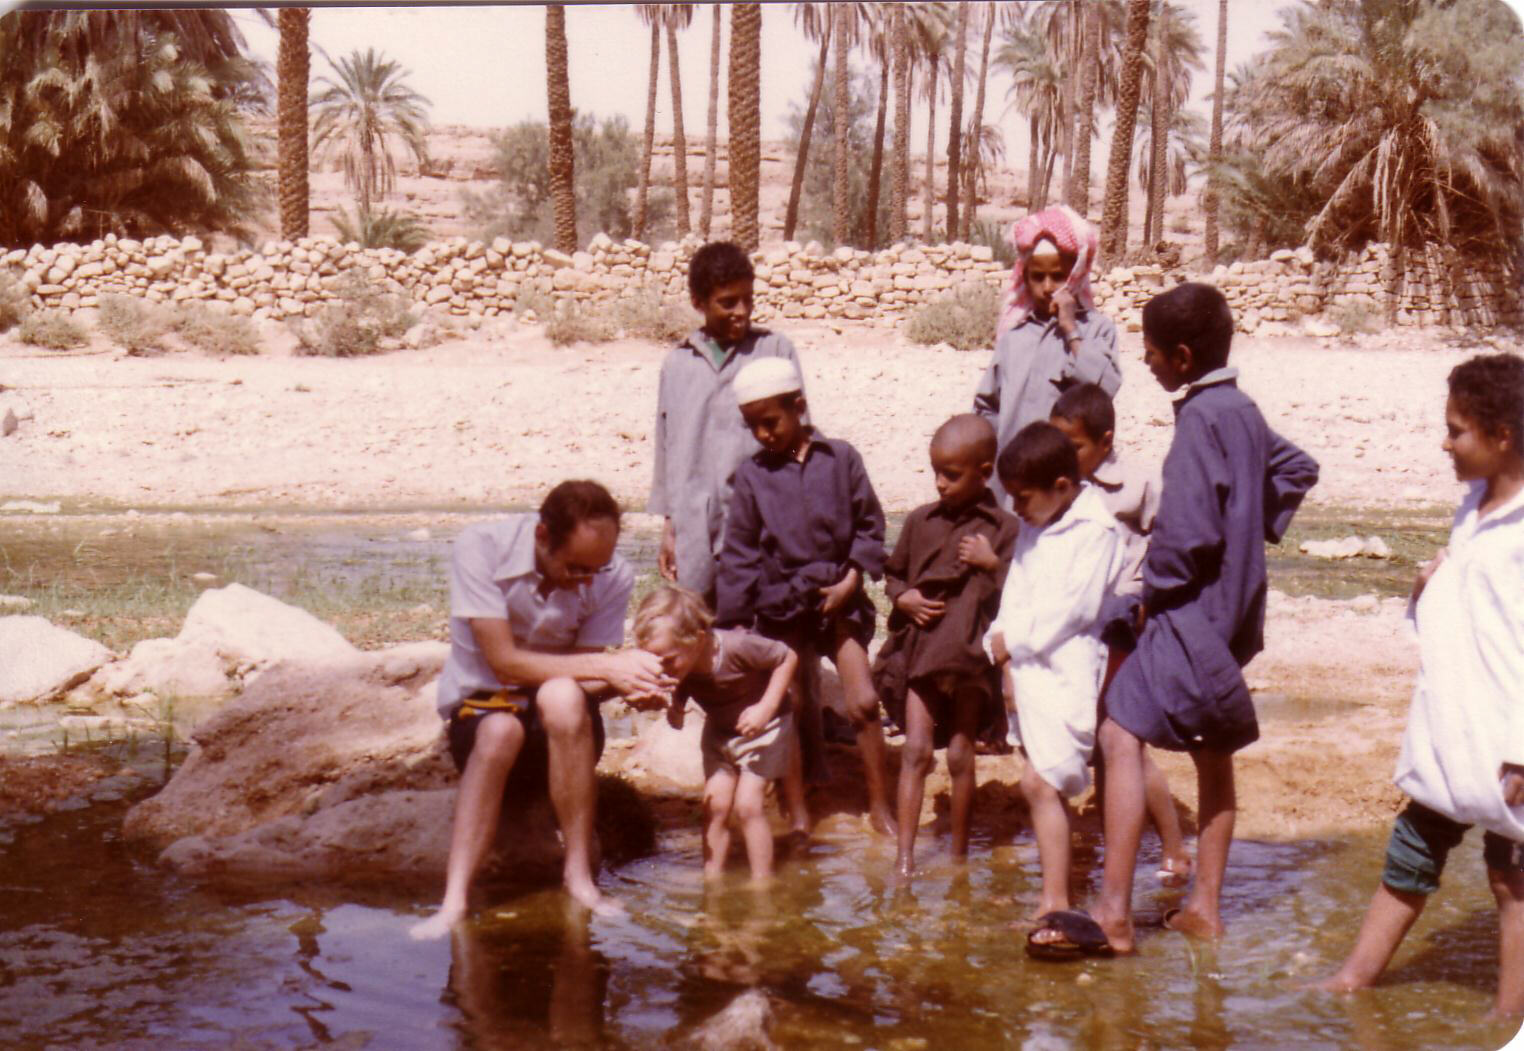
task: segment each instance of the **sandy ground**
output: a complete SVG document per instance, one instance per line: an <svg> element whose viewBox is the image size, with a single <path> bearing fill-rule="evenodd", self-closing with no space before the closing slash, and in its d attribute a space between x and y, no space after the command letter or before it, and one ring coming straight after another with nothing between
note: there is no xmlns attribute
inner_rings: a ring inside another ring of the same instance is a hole
<svg viewBox="0 0 1524 1051"><path fill-rule="evenodd" d="M650 479L650 436L662 346L633 341L560 349L550 346L538 327L494 320L430 350L398 352L365 361L293 358L284 330L271 328L272 352L254 358L126 357L104 345L65 354L0 342L0 383L26 401L35 416L0 444L0 497L151 507L483 507L534 504L557 480L580 475L602 480L631 508L643 507ZM1388 349L1378 337L1359 348L1282 337L1240 340L1233 359L1273 426L1310 451L1324 467L1315 503L1369 507L1451 504L1458 491L1440 447L1445 374L1470 352L1404 338L1404 349ZM823 430L858 445L885 507L905 511L934 496L926 459L926 440L942 419L967 407L990 353L915 347L888 327L787 325L800 350L814 413ZM1141 338L1130 332L1122 337L1125 379L1118 401L1120 445L1141 459L1160 460L1172 435L1170 401L1141 365Z"/></svg>

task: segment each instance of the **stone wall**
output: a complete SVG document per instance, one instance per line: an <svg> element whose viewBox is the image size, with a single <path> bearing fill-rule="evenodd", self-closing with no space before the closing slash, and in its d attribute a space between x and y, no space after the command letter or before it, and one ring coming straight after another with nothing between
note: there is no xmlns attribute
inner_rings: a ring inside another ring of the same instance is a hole
<svg viewBox="0 0 1524 1051"><path fill-rule="evenodd" d="M458 315L535 314L555 303L601 303L640 293L686 299L685 269L697 239L654 246L597 235L586 250L567 255L533 242L448 240L429 244L411 256L395 249L364 249L323 238L307 238L228 253L207 252L199 238L131 240L112 236L86 245L33 246L0 255L0 271L25 284L35 306L68 310L96 307L102 295L128 294L159 302L206 301L260 320L310 316L337 296L348 271L357 271L428 306ZM1008 272L986 245L898 245L876 252L790 243L756 253L758 318L832 318L897 322L919 307L967 283L1003 288ZM1358 256L1338 263L1316 261L1307 249L1277 251L1267 260L1235 263L1198 277L1222 287L1246 332L1269 324L1316 320L1330 311L1363 312L1383 323L1393 263L1384 245L1372 245ZM1448 324L1487 328L1524 323L1517 277L1463 269L1438 248L1410 257L1398 291L1397 322L1406 325ZM1142 304L1160 290L1193 276L1180 269L1142 266L1109 270L1095 280L1098 305L1135 330ZM1459 275L1452 287L1444 278L1451 270Z"/></svg>

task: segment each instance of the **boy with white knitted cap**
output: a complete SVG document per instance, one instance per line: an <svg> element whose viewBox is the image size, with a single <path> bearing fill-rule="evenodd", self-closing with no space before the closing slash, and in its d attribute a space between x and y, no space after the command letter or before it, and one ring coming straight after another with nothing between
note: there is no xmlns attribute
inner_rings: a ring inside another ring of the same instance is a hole
<svg viewBox="0 0 1524 1051"><path fill-rule="evenodd" d="M883 575L885 517L857 451L844 440L821 438L805 420L806 405L797 366L785 358L764 358L746 365L732 384L743 419L762 450L737 468L717 581L717 621L722 625L748 625L797 649L808 664L811 653L830 656L840 675L848 710L865 766L870 820L879 831L892 835L895 825L888 797L884 742L866 649L874 634L875 609L862 588L864 578ZM800 711L804 760L813 781L822 773L817 720L812 729L809 711Z"/></svg>

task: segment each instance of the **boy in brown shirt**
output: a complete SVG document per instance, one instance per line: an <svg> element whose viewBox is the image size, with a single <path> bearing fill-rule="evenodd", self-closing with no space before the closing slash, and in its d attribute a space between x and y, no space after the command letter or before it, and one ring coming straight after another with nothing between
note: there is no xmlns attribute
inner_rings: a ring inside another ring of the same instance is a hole
<svg viewBox="0 0 1524 1051"><path fill-rule="evenodd" d="M888 710L905 731L898 791L898 872L910 875L926 780L934 760L934 748L945 747L952 786L953 855L966 857L975 784L974 743L984 723L1004 719L997 681L981 642L999 604L1003 572L1018 533L1018 519L999 508L988 485L996 452L995 430L988 421L969 413L950 419L935 432L929 452L940 500L915 509L907 517L894 550L885 566L886 593L895 607L888 624L890 633L875 662L874 683Z"/></svg>
<svg viewBox="0 0 1524 1051"><path fill-rule="evenodd" d="M740 629L713 629L713 617L700 595L683 588L667 587L648 595L637 610L634 625L635 644L661 659L664 673L677 682L668 710L669 722L680 729L687 700L692 699L705 711L705 724L701 742L705 779L704 877L715 878L723 873L730 845L730 819L733 812L739 819L754 882L768 881L773 870L773 838L765 810L766 782L783 777L792 762L796 738L787 696L799 658L786 644Z"/></svg>

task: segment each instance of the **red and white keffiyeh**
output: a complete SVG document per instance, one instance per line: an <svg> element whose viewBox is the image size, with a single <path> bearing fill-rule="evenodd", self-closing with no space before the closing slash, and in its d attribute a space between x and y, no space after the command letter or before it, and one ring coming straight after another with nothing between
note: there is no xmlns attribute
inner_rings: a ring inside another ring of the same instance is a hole
<svg viewBox="0 0 1524 1051"><path fill-rule="evenodd" d="M1007 237L1017 254L997 327L997 337L1024 320L1033 309L1034 301L1026 282L1025 269L1035 247L1046 238L1066 255L1073 255L1075 262L1065 285L1084 310L1094 309L1089 273L1098 250L1098 232L1094 226L1068 206L1058 205L1028 215L1012 225Z"/></svg>

